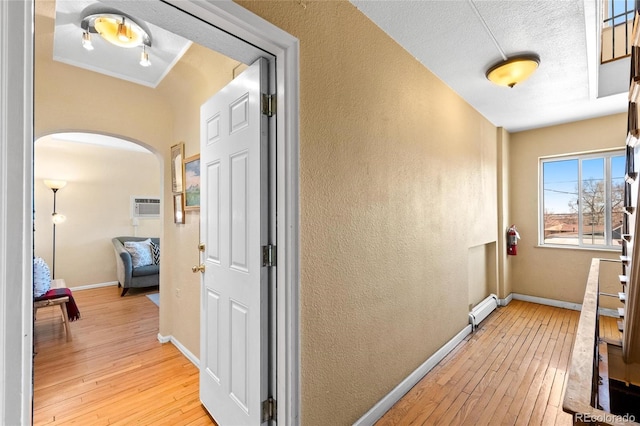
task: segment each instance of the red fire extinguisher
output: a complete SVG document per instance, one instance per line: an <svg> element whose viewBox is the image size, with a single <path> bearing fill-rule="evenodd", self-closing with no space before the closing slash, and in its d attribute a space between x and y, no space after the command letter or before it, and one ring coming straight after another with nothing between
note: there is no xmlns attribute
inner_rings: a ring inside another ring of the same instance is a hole
<svg viewBox="0 0 640 426"><path fill-rule="evenodd" d="M513 225L507 229L507 255L517 255L517 241L520 237L515 225Z"/></svg>

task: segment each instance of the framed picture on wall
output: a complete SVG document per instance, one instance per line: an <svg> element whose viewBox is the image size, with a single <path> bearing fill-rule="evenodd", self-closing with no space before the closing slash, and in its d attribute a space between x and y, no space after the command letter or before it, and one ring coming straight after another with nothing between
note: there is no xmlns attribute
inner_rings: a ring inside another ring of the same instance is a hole
<svg viewBox="0 0 640 426"><path fill-rule="evenodd" d="M198 210L200 206L200 154L195 155L184 159L184 176L185 198L185 210Z"/></svg>
<svg viewBox="0 0 640 426"><path fill-rule="evenodd" d="M179 224L185 224L184 203L184 197L182 193L173 195L174 219L174 223Z"/></svg>
<svg viewBox="0 0 640 426"><path fill-rule="evenodd" d="M184 170L182 165L184 158L184 142L179 143L171 147L171 168L172 190L173 193L180 193L184 192Z"/></svg>

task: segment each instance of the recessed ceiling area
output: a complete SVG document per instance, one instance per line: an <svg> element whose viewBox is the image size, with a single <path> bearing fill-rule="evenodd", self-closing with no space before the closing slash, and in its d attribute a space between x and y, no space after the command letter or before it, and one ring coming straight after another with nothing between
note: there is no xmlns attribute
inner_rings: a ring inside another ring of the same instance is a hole
<svg viewBox="0 0 640 426"><path fill-rule="evenodd" d="M142 48L125 48L116 46L105 40L97 34L91 34L91 40L94 50L86 50L82 45L83 30L80 25L85 16L97 13L111 13L119 11L96 1L88 0L75 0L73 1L56 1L53 58L58 61L153 88L157 86L190 47L191 41L163 29L155 25L140 20L134 17L137 22L145 27L151 38L151 46L146 49L151 65L145 67L140 65L140 57Z"/></svg>

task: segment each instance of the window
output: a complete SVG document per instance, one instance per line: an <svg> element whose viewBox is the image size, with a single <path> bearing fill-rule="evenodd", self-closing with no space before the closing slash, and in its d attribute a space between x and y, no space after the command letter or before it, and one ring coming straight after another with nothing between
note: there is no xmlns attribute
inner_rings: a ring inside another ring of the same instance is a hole
<svg viewBox="0 0 640 426"><path fill-rule="evenodd" d="M601 64L631 55L631 50L633 27L633 21L635 14L635 0L601 0L602 25L601 28Z"/></svg>
<svg viewBox="0 0 640 426"><path fill-rule="evenodd" d="M635 0L606 0L603 2L604 6L604 26L613 26L622 24L633 20L635 8Z"/></svg>
<svg viewBox="0 0 640 426"><path fill-rule="evenodd" d="M542 159L540 163L541 188L540 199L540 235L540 245L589 247L598 248L620 249L622 242L624 207L625 169L625 151L611 151L602 153Z"/></svg>

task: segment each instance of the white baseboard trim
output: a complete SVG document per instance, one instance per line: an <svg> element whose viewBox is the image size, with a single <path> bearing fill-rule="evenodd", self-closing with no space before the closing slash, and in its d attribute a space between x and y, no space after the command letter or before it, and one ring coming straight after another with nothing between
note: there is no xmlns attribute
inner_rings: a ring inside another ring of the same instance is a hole
<svg viewBox="0 0 640 426"><path fill-rule="evenodd" d="M354 423L354 426L367 426L372 425L377 421L433 368L467 336L472 332L472 326L468 325L454 337L437 351L399 384L388 394L384 397L366 413Z"/></svg>
<svg viewBox="0 0 640 426"><path fill-rule="evenodd" d="M499 306L507 306L513 299L513 293L510 293L506 298L502 299L498 299L498 302Z"/></svg>
<svg viewBox="0 0 640 426"><path fill-rule="evenodd" d="M83 286L70 287L70 290L75 291L85 290L90 289L105 287L112 286L116 286L118 285L118 281L112 281L110 282L98 283L94 284L82 285Z"/></svg>
<svg viewBox="0 0 640 426"><path fill-rule="evenodd" d="M173 336L164 336L158 333L157 337L160 343L171 343L190 361L197 367L199 368L199 359L183 345Z"/></svg>
<svg viewBox="0 0 640 426"><path fill-rule="evenodd" d="M520 294L516 293L512 293L511 295L514 300L519 300L534 303L550 306L568 309L573 310L580 311L582 306L581 304L551 299L534 296Z"/></svg>
<svg viewBox="0 0 640 426"><path fill-rule="evenodd" d="M513 299L550 306L568 309L572 310L581 311L583 305L576 303L556 300L520 294L516 293L513 293L508 296ZM614 309L604 308L599 308L600 315L616 318L619 318L618 311Z"/></svg>
<svg viewBox="0 0 640 426"><path fill-rule="evenodd" d="M158 332L157 337L159 342L163 344L168 343L171 341L171 336L164 336L159 333Z"/></svg>

